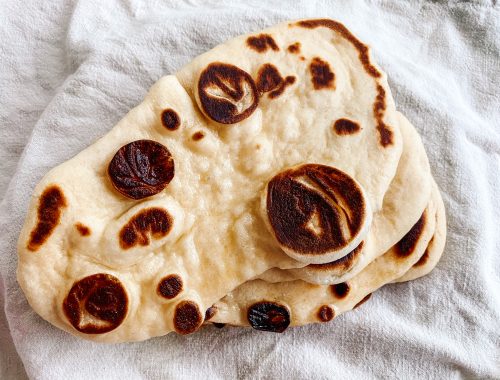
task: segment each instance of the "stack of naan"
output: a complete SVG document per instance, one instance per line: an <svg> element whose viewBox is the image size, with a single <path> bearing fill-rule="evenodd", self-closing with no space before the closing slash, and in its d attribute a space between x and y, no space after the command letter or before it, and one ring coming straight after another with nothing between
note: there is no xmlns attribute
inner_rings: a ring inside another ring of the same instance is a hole
<svg viewBox="0 0 500 380"><path fill-rule="evenodd" d="M444 250L446 227L444 206L419 135L407 119L397 111L385 75L373 61L369 49L342 24L332 20L317 19L284 23L257 33L236 38L194 59L176 74L162 77L151 89L146 98L102 138L70 160L49 171L35 189L19 242L18 280L34 310L52 324L79 337L104 342L138 341L173 332L190 334L206 323L251 326L258 330L283 332L287 327L328 321L360 304L386 283L411 280L431 272Z"/></svg>

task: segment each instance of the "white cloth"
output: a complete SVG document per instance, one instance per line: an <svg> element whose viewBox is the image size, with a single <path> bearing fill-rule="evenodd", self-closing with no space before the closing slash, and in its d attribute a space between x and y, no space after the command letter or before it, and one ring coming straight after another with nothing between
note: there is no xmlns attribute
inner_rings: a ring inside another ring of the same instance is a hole
<svg viewBox="0 0 500 380"><path fill-rule="evenodd" d="M0 10L0 196L4 197L0 207L0 300L5 306L5 318L0 318L1 379L24 378L16 350L30 379L70 379L239 378L312 379L335 378L500 378L500 194L500 10L496 2L395 1L230 1L90 1L1 2ZM423 137L435 177L442 190L448 214L448 241L442 260L430 276L407 284L391 285L376 293L367 304L326 324L290 329L282 334L263 333L249 329L227 328L220 330L211 327L190 336L170 335L139 343L112 345L98 344L80 340L51 326L32 311L16 281L16 243L33 187L50 168L66 160L107 132L127 111L140 102L150 86L163 75L174 72L194 57L231 37L287 20L306 17L328 17L340 20L373 47L375 59L389 75L389 80L398 108L409 117Z"/></svg>

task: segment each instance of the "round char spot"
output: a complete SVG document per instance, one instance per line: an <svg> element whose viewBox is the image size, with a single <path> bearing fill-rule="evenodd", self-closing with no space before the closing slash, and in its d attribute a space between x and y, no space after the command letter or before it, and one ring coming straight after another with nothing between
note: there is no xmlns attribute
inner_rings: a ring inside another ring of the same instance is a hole
<svg viewBox="0 0 500 380"><path fill-rule="evenodd" d="M194 141L198 141L204 138L205 136L204 132L200 131L196 132L192 135L192 140Z"/></svg>
<svg viewBox="0 0 500 380"><path fill-rule="evenodd" d="M225 327L227 325L224 323L219 323L215 322L213 323L214 327L215 327L220 329Z"/></svg>
<svg viewBox="0 0 500 380"><path fill-rule="evenodd" d="M219 62L210 64L201 74L198 84L198 94L201 108L208 117L217 122L223 124L233 124L241 121L252 115L258 104L259 98L256 86L251 76L247 73L236 66Z"/></svg>
<svg viewBox="0 0 500 380"><path fill-rule="evenodd" d="M423 232L426 222L426 213L424 212L420 218L414 226L410 230L395 246L395 252L397 256L402 258L407 257L413 253L420 238Z"/></svg>
<svg viewBox="0 0 500 380"><path fill-rule="evenodd" d="M360 128L359 124L351 120L343 118L336 120L333 126L334 131L338 134L341 135L345 135L354 134L360 131L361 128Z"/></svg>
<svg viewBox="0 0 500 380"><path fill-rule="evenodd" d="M293 54L299 54L300 52L301 45L300 42L296 42L288 46L287 51Z"/></svg>
<svg viewBox="0 0 500 380"><path fill-rule="evenodd" d="M263 301L254 304L248 308L247 319L252 327L257 330L281 333L290 325L290 314L287 308L284 306L274 302Z"/></svg>
<svg viewBox="0 0 500 380"><path fill-rule="evenodd" d="M76 224L75 222L75 227L82 237L83 236L88 236L92 233L91 232L90 228L79 222L77 222Z"/></svg>
<svg viewBox="0 0 500 380"><path fill-rule="evenodd" d="M183 283L182 279L179 275L174 274L164 277L159 283L157 289L158 294L163 297L167 299L172 299L179 295L183 289Z"/></svg>
<svg viewBox="0 0 500 380"><path fill-rule="evenodd" d="M248 46L252 49L258 51L256 52L262 53L270 49L274 51L279 51L279 48L274 40L271 35L267 34L260 34L256 36L252 36L248 37L246 41Z"/></svg>
<svg viewBox="0 0 500 380"><path fill-rule="evenodd" d="M192 333L199 329L203 321L203 319L198 306L195 302L191 301L183 301L176 305L174 316L174 327L177 333L184 335Z"/></svg>
<svg viewBox="0 0 500 380"><path fill-rule="evenodd" d="M372 295L372 293L371 293L367 295L352 308L355 309L357 308L370 299Z"/></svg>
<svg viewBox="0 0 500 380"><path fill-rule="evenodd" d="M166 147L156 141L148 140L137 140L121 147L114 156L109 165L108 170L109 177L115 189L120 193L126 197L134 199L142 199L156 194L162 191L170 182L174 176L174 161L170 153Z"/></svg>
<svg viewBox="0 0 500 380"><path fill-rule="evenodd" d="M59 223L62 213L63 208L67 207L66 199L61 189L55 185L51 185L44 190L39 200L37 212L37 223L35 227L31 232L29 241L26 247L31 251L36 251L45 243Z"/></svg>
<svg viewBox="0 0 500 380"><path fill-rule="evenodd" d="M366 205L362 191L352 178L338 169L318 164L306 164L280 173L270 180L267 187L267 214L272 231L280 244L294 252L301 254L317 255L344 247L361 231L364 222Z"/></svg>
<svg viewBox="0 0 500 380"><path fill-rule="evenodd" d="M150 244L150 237L153 239L159 239L167 235L170 231L173 224L173 220L171 216L166 210L156 207L144 209L130 219L122 228L119 233L119 242L122 249L128 249L137 245L146 246Z"/></svg>
<svg viewBox="0 0 500 380"><path fill-rule="evenodd" d="M342 283L331 285L331 290L334 296L339 299L345 298L348 294L350 290L350 285L346 282L342 282Z"/></svg>
<svg viewBox="0 0 500 380"><path fill-rule="evenodd" d="M172 109L167 109L162 112L161 117L162 124L167 130L172 131L176 130L179 128L180 124L180 118L176 112Z"/></svg>
<svg viewBox="0 0 500 380"><path fill-rule="evenodd" d="M205 321L207 321L214 317L217 312L217 308L216 306L212 306L208 308L205 313Z"/></svg>
<svg viewBox="0 0 500 380"><path fill-rule="evenodd" d="M334 83L335 75L331 70L329 64L318 57L315 57L310 64L309 69L311 74L311 78L314 88L317 90L332 88L334 88Z"/></svg>
<svg viewBox="0 0 500 380"><path fill-rule="evenodd" d="M319 308L317 315L320 321L325 322L331 321L334 318L335 314L334 310L330 307L326 305L324 305Z"/></svg>
<svg viewBox="0 0 500 380"><path fill-rule="evenodd" d="M99 334L111 331L116 328L122 323L126 316L128 308L128 298L125 289L119 280L115 277L109 274L100 273L83 278L74 284L63 302L63 310L67 318L76 330L88 334Z"/></svg>

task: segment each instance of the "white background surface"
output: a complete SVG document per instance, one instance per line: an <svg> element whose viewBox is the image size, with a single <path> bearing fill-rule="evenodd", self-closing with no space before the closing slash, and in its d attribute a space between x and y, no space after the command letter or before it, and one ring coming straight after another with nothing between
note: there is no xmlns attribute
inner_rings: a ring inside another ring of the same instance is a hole
<svg viewBox="0 0 500 380"><path fill-rule="evenodd" d="M0 314L0 379L47 379L252 378L294 379L299 378L500 378L500 11L496 1L472 2L408 1L304 1L300 2L254 1L123 1L43 1L0 2L0 200L0 303L6 311ZM340 20L373 48L376 61L388 72L389 80L398 108L404 112L421 133L448 211L448 243L442 260L432 275L408 284L391 285L374 294L367 304L326 324L291 329L280 335L233 328L209 328L187 337L171 335L140 343L110 346L81 341L52 327L32 312L15 280L16 254L15 245L33 186L50 168L71 157L109 130L128 110L140 102L149 87L164 74L173 73L190 59L233 36L257 30L284 20L306 17L328 17Z"/></svg>

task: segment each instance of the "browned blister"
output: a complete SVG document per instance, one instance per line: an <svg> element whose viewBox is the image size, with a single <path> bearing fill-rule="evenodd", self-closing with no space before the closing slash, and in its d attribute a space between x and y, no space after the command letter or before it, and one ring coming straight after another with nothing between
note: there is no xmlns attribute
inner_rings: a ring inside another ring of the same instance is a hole
<svg viewBox="0 0 500 380"><path fill-rule="evenodd" d="M267 214L272 231L279 243L286 248L304 255L318 255L345 247L354 236L360 232L366 217L366 204L361 190L354 180L339 170L324 165L312 164L307 164L281 172L269 181L267 189Z"/></svg>
<svg viewBox="0 0 500 380"><path fill-rule="evenodd" d="M263 331L276 332L281 333L290 325L290 312L286 306L273 302L267 301L263 301L254 304L248 308L247 318L251 326L255 329Z"/></svg>
<svg viewBox="0 0 500 380"><path fill-rule="evenodd" d="M222 124L233 124L242 121L251 115L258 105L259 98L257 88L250 74L239 68L233 65L219 62L209 64L201 74L198 83L198 94L200 105L204 113L211 119Z"/></svg>
<svg viewBox="0 0 500 380"><path fill-rule="evenodd" d="M137 245L146 246L150 244L150 238L159 239L167 235L170 231L173 224L173 220L170 214L162 208L152 207L141 211L132 217L127 224L123 226L119 233L119 241L121 248L128 249Z"/></svg>
<svg viewBox="0 0 500 380"><path fill-rule="evenodd" d="M169 299L173 299L182 292L183 288L183 283L182 279L179 275L174 274L164 277L159 283L157 289L158 294L162 297Z"/></svg>
<svg viewBox="0 0 500 380"><path fill-rule="evenodd" d="M76 282L72 287L63 303L63 310L68 320L75 329L83 333L90 334L99 334L108 332L115 329L122 323L126 316L128 308L128 298L125 289L119 280L115 277L109 274L100 273L86 277Z"/></svg>
<svg viewBox="0 0 500 380"><path fill-rule="evenodd" d="M168 108L170 109L166 109L162 112L161 117L162 124L166 129L170 131L174 131L178 129L180 125L180 118L176 111L173 111L175 110Z"/></svg>
<svg viewBox="0 0 500 380"><path fill-rule="evenodd" d="M356 122L345 118L341 118L341 119L336 120L333 126L334 131L339 135L347 135L354 134L360 131L361 129L360 125Z"/></svg>
<svg viewBox="0 0 500 380"><path fill-rule="evenodd" d="M195 302L187 300L181 302L176 306L174 316L174 327L177 333L184 335L192 333L199 329L203 321L202 315L198 306Z"/></svg>
<svg viewBox="0 0 500 380"><path fill-rule="evenodd" d="M332 320L334 318L335 314L334 310L329 306L328 305L324 305L322 306L321 306L317 313L318 317L319 320L323 322L327 322Z"/></svg>
<svg viewBox="0 0 500 380"><path fill-rule="evenodd" d="M343 282L341 283L335 284L330 287L333 294L336 298L340 299L344 298L349 294L350 288L349 284L347 282Z"/></svg>
<svg viewBox="0 0 500 380"><path fill-rule="evenodd" d="M136 140L120 148L114 156L108 167L108 175L115 189L126 197L134 199L142 199L156 194L162 191L174 177L174 161L172 156L167 148L158 142L150 140Z"/></svg>
<svg viewBox="0 0 500 380"><path fill-rule="evenodd" d="M260 53L266 52L268 50L278 51L280 50L278 46L272 36L268 34L260 34L255 36L251 36L247 38L247 45L252 49Z"/></svg>
<svg viewBox="0 0 500 380"><path fill-rule="evenodd" d="M316 90L329 89L335 89L335 74L331 69L329 64L325 61L318 57L314 57L311 62L309 68L313 85Z"/></svg>
<svg viewBox="0 0 500 380"><path fill-rule="evenodd" d="M53 185L46 188L39 199L37 214L37 223L35 227L31 232L27 248L31 251L37 251L40 247L50 236L59 223L63 208L67 207L67 201L61 189L57 185Z"/></svg>

